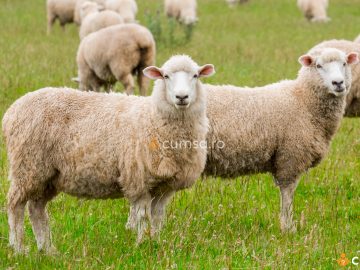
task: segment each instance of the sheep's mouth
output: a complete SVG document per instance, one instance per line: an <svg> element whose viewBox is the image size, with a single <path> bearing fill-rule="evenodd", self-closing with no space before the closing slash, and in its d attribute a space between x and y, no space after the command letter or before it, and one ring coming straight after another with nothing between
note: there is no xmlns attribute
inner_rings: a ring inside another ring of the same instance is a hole
<svg viewBox="0 0 360 270"><path fill-rule="evenodd" d="M187 102L177 102L176 104L175 102L175 107L178 108L179 108L183 109L188 107L189 105L189 103Z"/></svg>

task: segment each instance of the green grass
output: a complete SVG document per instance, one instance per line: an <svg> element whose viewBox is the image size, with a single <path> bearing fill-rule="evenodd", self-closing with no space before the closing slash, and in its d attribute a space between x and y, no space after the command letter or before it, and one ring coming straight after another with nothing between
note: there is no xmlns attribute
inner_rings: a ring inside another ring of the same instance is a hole
<svg viewBox="0 0 360 270"><path fill-rule="evenodd" d="M147 241L139 247L135 246L135 235L124 229L128 211L128 203L124 200L89 201L79 200L66 195L59 195L49 206L53 239L61 255L54 257L48 257L37 252L34 238L28 218L26 222L26 242L31 248L28 256L16 256L8 246L8 231L6 209L6 194L8 189L6 152L0 140L0 269L223 269L338 269L336 261L344 251L350 259L360 248L360 119L345 119L331 146L329 154L318 167L303 175L296 194L295 203L295 219L303 221L297 234L291 235L282 235L278 226L279 195L269 174L243 177L228 181L217 179L207 179L199 182L191 189L177 193L167 210L167 223L158 242ZM253 0L248 4L231 9L227 7L224 0L199 0L199 21L189 42L184 41L186 32L178 26L167 23L162 10L162 0L139 0L139 20L158 30L157 62L160 66L170 55L178 53L190 54L199 64L214 63L218 73L207 82L254 86L265 84L287 78L295 78L299 67L297 58L318 42L333 38L354 39L360 32L360 15L359 0L330 0L329 16L333 18L329 24L310 24L304 20L296 7L294 0ZM77 28L71 24L64 34L57 25L50 37L46 36L45 0L2 0L0 12L0 117L11 103L27 92L47 86L77 86L69 80L76 74L75 56L78 44ZM156 9L160 9L161 19L155 19Z"/></svg>

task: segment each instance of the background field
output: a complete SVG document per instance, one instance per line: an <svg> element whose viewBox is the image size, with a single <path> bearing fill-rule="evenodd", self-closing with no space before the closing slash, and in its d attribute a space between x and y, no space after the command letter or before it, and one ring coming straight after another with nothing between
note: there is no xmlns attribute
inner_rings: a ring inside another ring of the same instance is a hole
<svg viewBox="0 0 360 270"><path fill-rule="evenodd" d="M6 195L8 187L6 154L1 136L0 140L0 269L228 269L329 269L338 268L336 260L344 251L351 259L360 247L360 119L345 119L332 144L330 153L321 165L303 176L297 191L295 201L295 217L299 222L297 235L281 235L278 222L279 196L270 175L258 175L226 181L219 179L206 179L199 181L192 189L179 192L169 206L167 214L168 221L158 242L147 241L139 247L134 247L135 235L124 229L129 206L125 200L90 201L78 200L62 194L49 205L49 209L54 242L61 255L52 258L38 254L30 223L26 220L26 244L31 247L28 257L14 255L8 247L8 231L6 209ZM287 78L295 78L299 67L297 58L315 44L325 39L338 38L352 39L360 33L360 0L331 0L329 14L332 19L330 24L312 25L305 21L297 9L294 0L251 0L249 4L229 9L223 0L199 0L199 23L190 42L185 42L183 29L169 25L163 15L161 0L138 0L140 21L158 32L161 24L162 32L158 44L157 64L161 64L171 55L177 53L190 54L199 64L212 63L217 67L217 74L207 81L213 83L229 83L239 85L261 85ZM14 100L26 93L47 86L77 86L69 80L76 74L75 56L78 44L77 28L73 25L69 26L64 34L57 25L51 36L46 36L45 0L1 0L0 21L0 117ZM160 9L161 20L156 19L156 9Z"/></svg>

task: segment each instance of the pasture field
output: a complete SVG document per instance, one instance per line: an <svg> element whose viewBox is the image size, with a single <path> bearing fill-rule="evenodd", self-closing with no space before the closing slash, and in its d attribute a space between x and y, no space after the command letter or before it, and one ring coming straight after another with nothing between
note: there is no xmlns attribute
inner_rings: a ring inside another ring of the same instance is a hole
<svg viewBox="0 0 360 270"><path fill-rule="evenodd" d="M129 204L124 200L79 200L66 195L59 195L49 206L53 240L60 254L52 258L38 253L28 217L25 223L25 242L30 248L28 256L15 255L8 245L8 230L6 208L6 195L9 185L7 178L8 169L3 139L0 135L0 269L197 269L338 269L337 260L343 252L350 260L360 249L360 118L343 119L340 130L333 140L329 154L318 167L303 175L295 196L295 218L298 222L298 233L288 235L281 234L278 220L279 208L279 193L270 176L265 174L241 177L231 180L209 178L201 180L191 189L177 193L167 210L167 223L157 241L145 241L140 247L135 246L136 235L125 230ZM310 24L302 16L296 7L295 0L251 0L248 4L231 9L226 5L224 0L199 0L199 23L194 29L192 39L185 42L183 29L173 23L169 23L163 14L162 0L138 0L140 22L149 26L157 35L157 64L160 65L174 53L185 53L190 55L200 64L213 63L218 73L206 82L253 86L266 84L287 78L295 78L300 67L297 58L320 41L333 38L354 39L360 32L360 0L330 0L329 16L333 19L329 24ZM69 25L64 34L57 24L51 36L46 36L45 0L0 0L0 117L11 104L25 93L47 86L77 86L69 80L77 73L75 57L79 41L76 25ZM356 269L360 266L349 265L343 269ZM160 20L156 16L156 10L160 10Z"/></svg>

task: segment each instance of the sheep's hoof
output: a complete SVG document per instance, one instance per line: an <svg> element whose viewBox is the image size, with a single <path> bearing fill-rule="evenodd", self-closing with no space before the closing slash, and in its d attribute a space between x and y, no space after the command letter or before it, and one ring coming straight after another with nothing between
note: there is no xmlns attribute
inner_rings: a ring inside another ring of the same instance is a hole
<svg viewBox="0 0 360 270"><path fill-rule="evenodd" d="M60 252L53 246L50 247L44 250L39 250L42 251L48 256L55 256L60 255Z"/></svg>
<svg viewBox="0 0 360 270"><path fill-rule="evenodd" d="M19 255L22 256L20 255L27 256L29 253L29 249L30 251L29 247L25 246L24 247L18 248L14 248L14 253L15 255Z"/></svg>
<svg viewBox="0 0 360 270"><path fill-rule="evenodd" d="M295 223L292 223L288 224L281 224L281 232L284 233L296 233L297 231L297 229Z"/></svg>

